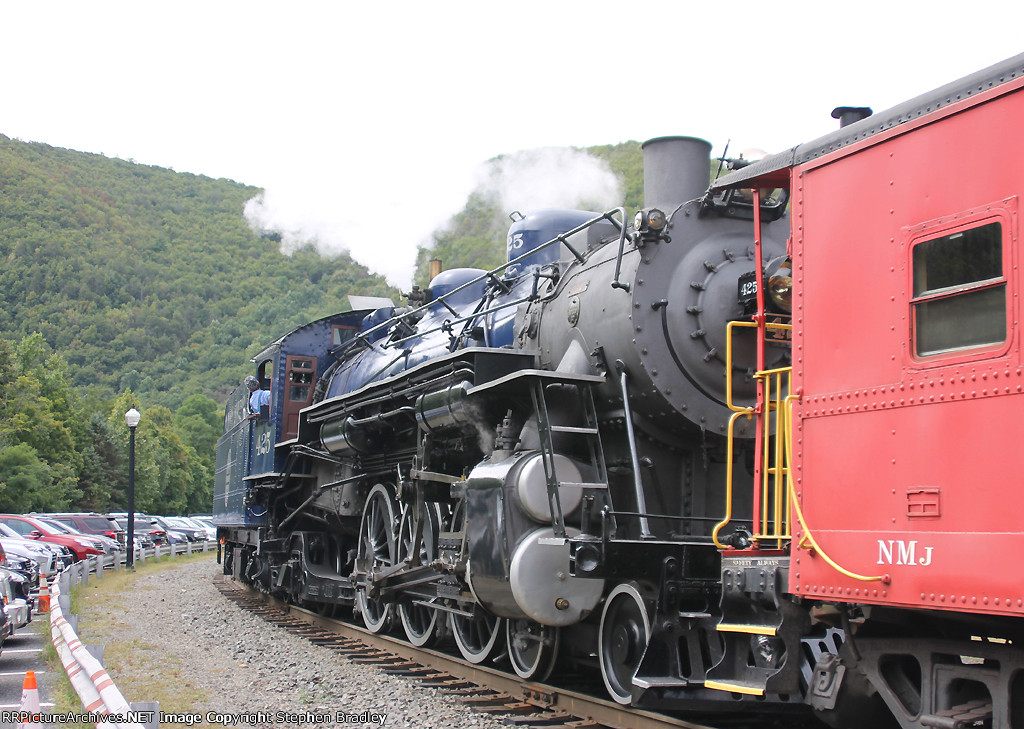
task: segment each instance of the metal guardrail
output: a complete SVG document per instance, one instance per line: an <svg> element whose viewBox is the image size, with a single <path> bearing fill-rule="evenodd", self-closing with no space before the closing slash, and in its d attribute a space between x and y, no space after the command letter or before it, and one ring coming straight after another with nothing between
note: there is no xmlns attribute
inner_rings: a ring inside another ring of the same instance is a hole
<svg viewBox="0 0 1024 729"><path fill-rule="evenodd" d="M91 575L101 579L105 571L125 569L124 555L104 555L91 557L69 566L54 579L50 591L50 613L51 639L71 684L81 700L86 719L98 727L119 727L123 729L140 729L157 726L158 703L130 704L119 691L101 663L77 636L77 616L69 614L69 595L71 587L78 584L88 584ZM145 560L168 556L183 556L216 549L217 542L208 540L200 546L190 543L152 547L136 551L135 565L144 564Z"/></svg>

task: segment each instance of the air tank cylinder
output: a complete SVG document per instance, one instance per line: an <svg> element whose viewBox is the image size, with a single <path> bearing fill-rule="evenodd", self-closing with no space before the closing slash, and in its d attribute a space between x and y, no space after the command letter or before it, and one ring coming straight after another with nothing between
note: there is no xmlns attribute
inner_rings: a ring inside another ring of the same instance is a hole
<svg viewBox="0 0 1024 729"><path fill-rule="evenodd" d="M472 385L467 381L463 381L443 389L424 394L418 397L415 403L415 418L421 430L425 432L437 432L472 422L471 417L472 413L469 406L467 394Z"/></svg>
<svg viewBox="0 0 1024 729"><path fill-rule="evenodd" d="M328 421L321 426L321 442L325 449L336 454L348 453L352 451L360 453L366 453L370 447L365 429L359 428L352 417L347 418Z"/></svg>

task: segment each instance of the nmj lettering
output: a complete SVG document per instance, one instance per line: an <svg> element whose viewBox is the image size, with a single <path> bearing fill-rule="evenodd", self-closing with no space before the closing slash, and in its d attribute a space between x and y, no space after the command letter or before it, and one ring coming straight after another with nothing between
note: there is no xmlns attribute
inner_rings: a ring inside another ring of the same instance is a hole
<svg viewBox="0 0 1024 729"><path fill-rule="evenodd" d="M877 564L882 565L928 566L932 564L934 546L922 546L923 555L918 555L919 546L917 540L904 541L900 540L886 540L878 539L878 559Z"/></svg>

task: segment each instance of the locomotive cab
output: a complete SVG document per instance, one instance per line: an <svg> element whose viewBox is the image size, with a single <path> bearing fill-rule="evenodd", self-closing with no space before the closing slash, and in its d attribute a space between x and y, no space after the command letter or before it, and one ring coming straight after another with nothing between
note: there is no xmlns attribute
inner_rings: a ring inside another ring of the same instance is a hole
<svg viewBox="0 0 1024 729"><path fill-rule="evenodd" d="M222 536L233 542L256 545L269 521L267 504L270 493L281 481L290 447L299 437L300 410L314 402L320 378L336 364L334 354L349 345L367 312L365 308L323 318L297 328L272 343L253 358L254 371L262 389L270 390L270 405L260 413L252 413L249 406L249 390L242 384L228 397L225 409L225 430L217 444L217 468L215 476L213 519ZM254 555L242 550L234 561L226 563L226 567L241 575L255 563ZM353 303L365 305L371 301L369 297L353 297ZM266 578L268 573L255 569Z"/></svg>

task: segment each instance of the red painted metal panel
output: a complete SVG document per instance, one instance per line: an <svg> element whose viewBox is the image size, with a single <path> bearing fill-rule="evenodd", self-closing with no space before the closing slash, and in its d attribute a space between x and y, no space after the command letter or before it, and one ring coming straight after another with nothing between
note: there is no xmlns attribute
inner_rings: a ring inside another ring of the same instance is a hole
<svg viewBox="0 0 1024 729"><path fill-rule="evenodd" d="M841 574L805 549L795 548L789 588L796 594L879 603L1024 615L1024 561L1001 557L1024 549L1024 487L1024 370L1021 366L1017 196L1024 194L1024 137L1018 133L1024 118L1024 90L979 102L974 100L797 169L793 188L794 318L794 390L802 397L795 409L794 484L807 523L824 552L846 569L867 576L888 575L889 583L859 581ZM911 246L923 233L960 220L983 217L991 210L1004 224L1008 336L1000 345L915 359L913 345Z"/></svg>

